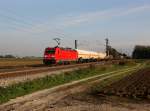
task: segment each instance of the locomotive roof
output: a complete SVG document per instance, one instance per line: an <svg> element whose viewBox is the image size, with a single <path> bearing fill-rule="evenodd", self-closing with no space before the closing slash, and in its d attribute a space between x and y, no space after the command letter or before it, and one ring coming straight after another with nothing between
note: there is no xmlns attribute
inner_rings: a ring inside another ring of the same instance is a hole
<svg viewBox="0 0 150 111"><path fill-rule="evenodd" d="M67 48L61 47L55 46L57 47L48 47L46 48L54 49L59 48L63 50L72 50L76 51L76 50L71 48L65 47Z"/></svg>

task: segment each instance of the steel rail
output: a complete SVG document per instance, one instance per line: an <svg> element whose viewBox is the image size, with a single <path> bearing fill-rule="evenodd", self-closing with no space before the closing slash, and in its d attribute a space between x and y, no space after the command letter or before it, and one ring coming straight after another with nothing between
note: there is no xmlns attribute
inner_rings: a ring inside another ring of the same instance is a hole
<svg viewBox="0 0 150 111"><path fill-rule="evenodd" d="M56 66L48 67L36 68L24 70L14 71L8 72L4 72L0 73L0 79L4 79L9 78L16 77L20 76L18 77L23 76L37 74L45 72L48 72L60 70L72 68L81 67L89 66L91 64L101 64L103 63L95 62L95 63L91 63L77 64L70 65Z"/></svg>

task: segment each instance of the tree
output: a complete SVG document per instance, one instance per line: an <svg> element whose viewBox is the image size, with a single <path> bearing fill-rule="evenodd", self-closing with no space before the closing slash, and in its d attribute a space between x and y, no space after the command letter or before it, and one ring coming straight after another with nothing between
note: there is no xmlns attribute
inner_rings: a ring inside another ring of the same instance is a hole
<svg viewBox="0 0 150 111"><path fill-rule="evenodd" d="M5 55L4 58L15 58L15 56L8 54L9 55Z"/></svg>
<svg viewBox="0 0 150 111"><path fill-rule="evenodd" d="M0 55L0 58L4 58L4 56L2 55Z"/></svg>
<svg viewBox="0 0 150 111"><path fill-rule="evenodd" d="M109 46L109 55L113 56L114 59L120 59L122 55L122 54L115 49Z"/></svg>
<svg viewBox="0 0 150 111"><path fill-rule="evenodd" d="M132 54L132 57L135 59L150 59L150 46L146 46L136 45Z"/></svg>

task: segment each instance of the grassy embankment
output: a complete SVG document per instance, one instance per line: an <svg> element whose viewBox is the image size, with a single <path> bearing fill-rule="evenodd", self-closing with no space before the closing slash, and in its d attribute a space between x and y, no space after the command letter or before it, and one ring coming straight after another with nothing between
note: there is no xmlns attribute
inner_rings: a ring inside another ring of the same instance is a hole
<svg viewBox="0 0 150 111"><path fill-rule="evenodd" d="M122 69L127 68L129 68L135 66L135 63L129 63L125 64L116 65L98 66L100 67L89 66L89 67L85 69L81 69L69 72L64 73L59 75L43 77L44 78L35 79L35 80L22 83L16 84L10 86L4 87L6 88L0 87L0 103L3 103L8 101L13 98L15 98L19 96L21 96L32 93L33 92L44 89L49 88L62 84L77 80L85 78L94 76L95 75L99 75L105 73Z"/></svg>

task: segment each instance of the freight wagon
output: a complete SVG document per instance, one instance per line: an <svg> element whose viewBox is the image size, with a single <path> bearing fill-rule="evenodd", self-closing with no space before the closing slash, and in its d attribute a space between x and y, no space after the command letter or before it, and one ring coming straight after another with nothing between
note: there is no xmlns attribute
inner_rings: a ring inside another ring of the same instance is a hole
<svg viewBox="0 0 150 111"><path fill-rule="evenodd" d="M78 55L78 61L81 62L94 62L99 61L103 59L105 59L106 55L105 53L102 53L90 51L81 50L77 49Z"/></svg>

